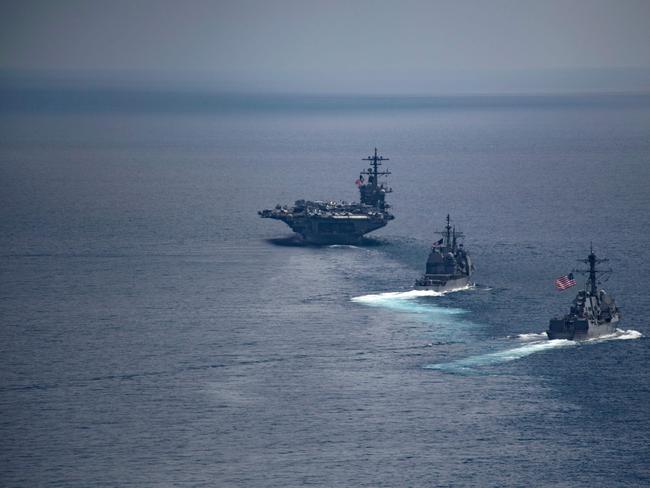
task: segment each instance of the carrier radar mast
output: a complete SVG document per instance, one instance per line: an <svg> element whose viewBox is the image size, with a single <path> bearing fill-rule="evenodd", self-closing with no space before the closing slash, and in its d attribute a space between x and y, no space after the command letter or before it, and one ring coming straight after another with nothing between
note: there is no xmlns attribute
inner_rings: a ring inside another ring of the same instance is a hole
<svg viewBox="0 0 650 488"><path fill-rule="evenodd" d="M362 183L359 187L361 195L361 203L368 205L375 206L382 209L390 207L385 202L385 194L392 192L392 189L378 182L380 176L387 176L392 173L387 170L379 170L379 166L381 166L383 161L387 161L390 159L378 155L377 148L374 148L374 154L362 159L362 161L368 161L372 163L369 168L360 172L360 181L363 182L363 175L369 176L366 184Z"/></svg>
<svg viewBox="0 0 650 488"><path fill-rule="evenodd" d="M378 155L377 148L374 148L374 157L372 155L362 159L364 161L368 161L372 162L372 167L367 170L361 172L362 175L369 175L369 184L370 182L375 190L378 185L378 177L383 175L387 176L391 174L391 172L387 170L381 171L378 170L378 166L382 165L382 161L388 161L389 159Z"/></svg>

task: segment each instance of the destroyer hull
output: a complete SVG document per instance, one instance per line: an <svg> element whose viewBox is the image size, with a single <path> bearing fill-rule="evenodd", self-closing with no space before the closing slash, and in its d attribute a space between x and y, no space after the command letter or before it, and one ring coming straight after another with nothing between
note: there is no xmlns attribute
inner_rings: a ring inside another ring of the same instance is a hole
<svg viewBox="0 0 650 488"><path fill-rule="evenodd" d="M550 340L560 339L571 340L586 340L612 334L616 332L619 318L614 316L610 322L600 322L586 321L575 323L568 323L561 319L554 319L550 321L549 329L547 331L547 335Z"/></svg>
<svg viewBox="0 0 650 488"><path fill-rule="evenodd" d="M451 291L466 287L470 284L470 277L468 276L445 278L435 277L437 278L429 278L425 275L424 277L416 281L415 289L420 290L431 290L441 292Z"/></svg>
<svg viewBox="0 0 650 488"><path fill-rule="evenodd" d="M613 298L602 289L598 288L598 274L608 273L612 270L597 269L596 265L608 260L597 258L592 247L587 259L578 261L589 264L589 269L573 270L588 275L584 290L578 291L568 314L550 320L547 335L549 339L586 340L616 333L616 327L621 318L620 312ZM556 279L556 288L561 289L575 285L575 279L571 284L572 274Z"/></svg>
<svg viewBox="0 0 650 488"><path fill-rule="evenodd" d="M335 244L356 244L360 242L364 235L387 225L389 218L381 219L372 219L362 215L358 216L327 218L275 218L283 221L295 232L300 235L305 242L312 244L326 245Z"/></svg>

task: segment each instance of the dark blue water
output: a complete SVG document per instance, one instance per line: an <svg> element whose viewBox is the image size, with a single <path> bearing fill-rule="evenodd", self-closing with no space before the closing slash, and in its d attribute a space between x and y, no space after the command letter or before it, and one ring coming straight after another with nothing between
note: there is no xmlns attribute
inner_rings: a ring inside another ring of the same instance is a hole
<svg viewBox="0 0 650 488"><path fill-rule="evenodd" d="M650 250L650 105L647 98L614 100L603 103L568 103L566 98L530 103L523 99L424 103L321 100L316 104L276 100L260 105L158 110L109 110L11 107L0 115L0 477L3 486L414 486L640 486L650 484L650 321ZM301 198L355 200L355 175L374 146L391 159L394 220L363 247L294 247L272 241L291 234L281 222L259 219L256 210ZM586 343L548 342L540 336L550 317L566 310L574 291L556 292L552 282L587 254L590 241L615 271L604 287L616 297L625 317L616 336ZM477 264L476 287L442 296L408 293L422 271L430 243L448 211L467 235L466 244Z"/></svg>

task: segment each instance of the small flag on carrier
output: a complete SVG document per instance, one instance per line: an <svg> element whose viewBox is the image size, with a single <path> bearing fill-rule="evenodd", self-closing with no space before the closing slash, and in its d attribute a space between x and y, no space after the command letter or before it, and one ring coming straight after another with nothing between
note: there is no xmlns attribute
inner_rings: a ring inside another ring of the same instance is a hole
<svg viewBox="0 0 650 488"><path fill-rule="evenodd" d="M558 290L564 290L571 287L576 285L576 280L571 272L570 274L560 277L555 280L555 285Z"/></svg>
<svg viewBox="0 0 650 488"><path fill-rule="evenodd" d="M433 243L432 246L435 247L441 247L443 245L444 239L445 238L443 238L438 241Z"/></svg>

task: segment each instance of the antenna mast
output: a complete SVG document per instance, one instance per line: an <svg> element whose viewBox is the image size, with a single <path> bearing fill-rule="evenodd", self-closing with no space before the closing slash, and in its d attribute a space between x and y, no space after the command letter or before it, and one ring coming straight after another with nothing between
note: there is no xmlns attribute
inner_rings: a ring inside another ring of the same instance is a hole
<svg viewBox="0 0 650 488"><path fill-rule="evenodd" d="M444 227L444 231L436 232L437 234L442 236L445 242L445 246L451 249L456 250L459 239L464 237L463 232L457 231L455 226L452 226L450 217L449 213L446 218L446 226Z"/></svg>
<svg viewBox="0 0 650 488"><path fill-rule="evenodd" d="M590 245L590 253L587 258L588 259L578 260L578 261L589 265L589 269L576 269L573 271L588 275L587 284L589 288L589 292L592 296L597 294L597 273L603 274L612 272L611 268L605 269L597 269L596 265L601 263L608 262L609 259L598 259L593 251L593 245Z"/></svg>
<svg viewBox="0 0 650 488"><path fill-rule="evenodd" d="M361 159L364 161L371 161L370 167L360 173L360 182L359 189L361 196L361 204L369 205L384 209L390 207L385 202L385 194L392 192L391 188L383 184L379 185L379 176L387 176L392 173L387 170L380 171L379 168L383 161L388 161L389 159L378 155L377 148L374 148L374 155ZM363 185L363 175L368 175L368 182Z"/></svg>
<svg viewBox="0 0 650 488"><path fill-rule="evenodd" d="M365 171L362 171L361 174L369 175L373 189L376 189L378 185L378 176L384 175L386 176L391 174L391 172L387 170L381 171L378 170L378 166L380 166L382 161L388 161L389 159L378 155L377 148L374 148L374 156L369 156L361 160L366 161L370 161L372 166L372 167Z"/></svg>

